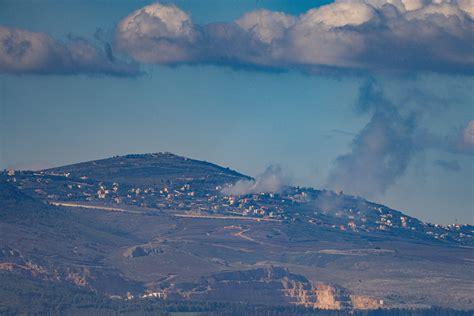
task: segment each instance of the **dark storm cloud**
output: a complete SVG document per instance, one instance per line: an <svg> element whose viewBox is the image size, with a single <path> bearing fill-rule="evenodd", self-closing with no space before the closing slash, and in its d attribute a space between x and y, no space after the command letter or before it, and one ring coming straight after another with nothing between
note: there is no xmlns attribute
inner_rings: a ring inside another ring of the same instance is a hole
<svg viewBox="0 0 474 316"><path fill-rule="evenodd" d="M140 72L136 63L128 63L117 60L114 56L110 44L105 44L104 48L100 48L85 39L74 37L70 37L62 43L43 33L31 32L25 30L8 28L0 26L0 73L21 74L53 74L70 75L79 74L121 76L138 76Z"/></svg>

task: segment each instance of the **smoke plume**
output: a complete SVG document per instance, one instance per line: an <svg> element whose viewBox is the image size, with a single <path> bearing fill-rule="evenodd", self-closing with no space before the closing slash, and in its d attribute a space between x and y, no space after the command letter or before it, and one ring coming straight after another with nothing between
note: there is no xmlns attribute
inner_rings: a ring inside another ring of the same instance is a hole
<svg viewBox="0 0 474 316"><path fill-rule="evenodd" d="M231 186L224 188L221 192L227 195L242 195L258 193L264 192L267 193L277 193L281 191L284 187L288 185L289 181L289 177L283 173L281 167L271 165L261 174L257 176L255 180L241 180Z"/></svg>
<svg viewBox="0 0 474 316"><path fill-rule="evenodd" d="M336 159L334 168L330 174L328 181L328 186L335 189L341 189L349 193L369 197L379 196L403 174L414 155L420 148L420 143L416 136L417 115L414 111L407 113L401 113L400 109L386 98L381 88L373 79L361 87L358 103L358 108L364 112L371 112L372 116L369 122L353 140L351 152L340 156Z"/></svg>

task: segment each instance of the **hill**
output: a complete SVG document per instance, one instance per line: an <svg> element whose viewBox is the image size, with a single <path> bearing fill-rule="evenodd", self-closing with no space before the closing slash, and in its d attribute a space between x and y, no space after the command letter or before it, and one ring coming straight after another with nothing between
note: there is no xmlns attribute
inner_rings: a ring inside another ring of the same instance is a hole
<svg viewBox="0 0 474 316"><path fill-rule="evenodd" d="M107 182L115 182L133 185L149 185L147 186L172 184L179 185L185 183L191 183L208 188L225 183L251 178L228 168L221 167L212 163L201 161L179 156L169 153L154 153L150 154L135 154L104 159L70 165L44 170L44 172L51 174L70 174L71 177L86 177L91 179L95 179Z"/></svg>
<svg viewBox="0 0 474 316"><path fill-rule="evenodd" d="M161 302L212 302L233 304L248 300L257 305L273 306L278 305L347 310L383 308L428 308L434 306L452 307L461 309L474 308L474 298L469 290L474 286L472 241L474 227L467 225L442 226L426 223L391 208L359 198L311 188L286 187L278 192L256 192L239 195L229 195L221 188L239 181L253 181L249 177L219 166L166 153L117 157L40 171L6 172L0 175L0 267L7 279L38 281L67 288L68 293L75 288L125 303L131 297L140 302L149 299Z"/></svg>

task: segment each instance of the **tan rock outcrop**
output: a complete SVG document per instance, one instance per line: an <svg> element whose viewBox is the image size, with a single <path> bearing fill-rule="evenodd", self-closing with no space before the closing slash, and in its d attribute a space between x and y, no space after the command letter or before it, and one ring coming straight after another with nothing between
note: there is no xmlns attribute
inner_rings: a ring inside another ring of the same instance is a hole
<svg viewBox="0 0 474 316"><path fill-rule="evenodd" d="M351 309L352 306L349 293L346 289L336 287L331 285L323 284L317 284L314 288L314 292L317 298L316 303L314 307L321 309L336 310L340 310Z"/></svg>
<svg viewBox="0 0 474 316"><path fill-rule="evenodd" d="M371 309L377 309L383 307L383 300L379 300L371 297L358 295L352 295L350 296L352 304L352 305L354 309L364 309L362 310Z"/></svg>

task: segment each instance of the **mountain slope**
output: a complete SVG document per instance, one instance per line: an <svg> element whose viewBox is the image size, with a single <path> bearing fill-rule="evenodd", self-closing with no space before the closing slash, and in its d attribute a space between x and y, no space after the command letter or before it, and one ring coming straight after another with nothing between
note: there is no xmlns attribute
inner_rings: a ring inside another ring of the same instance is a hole
<svg viewBox="0 0 474 316"><path fill-rule="evenodd" d="M22 192L15 186L1 179L0 180L0 220L5 221L21 221L30 220L47 215L46 211L47 207L44 203Z"/></svg>
<svg viewBox="0 0 474 316"><path fill-rule="evenodd" d="M70 284L108 296L117 295L124 298L128 292L136 296L159 297L175 297L185 301L193 299L237 302L244 299L247 287L265 296L266 304L298 304L302 306L324 306L334 308L377 306L383 301L383 307L424 307L436 305L460 308L474 308L474 298L468 289L474 286L472 241L473 227L468 225L439 226L425 223L396 210L355 197L309 188L287 187L279 192L258 192L241 195L227 195L220 187L248 177L216 165L167 154L148 154L118 157L35 172L28 171L1 173L0 195L0 271L24 278ZM298 284L298 291L289 284Z"/></svg>
<svg viewBox="0 0 474 316"><path fill-rule="evenodd" d="M0 182L0 231L2 232L0 240L0 270L10 271L12 273L50 281L71 283L89 289L100 289L104 291L117 291L122 293L121 289L142 290L141 285L124 279L112 268L100 266L105 254L119 245L127 242L126 232L114 229L85 216L73 212L48 205L20 191L10 183Z"/></svg>

